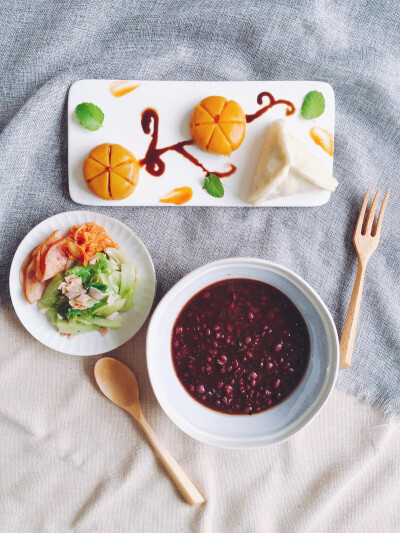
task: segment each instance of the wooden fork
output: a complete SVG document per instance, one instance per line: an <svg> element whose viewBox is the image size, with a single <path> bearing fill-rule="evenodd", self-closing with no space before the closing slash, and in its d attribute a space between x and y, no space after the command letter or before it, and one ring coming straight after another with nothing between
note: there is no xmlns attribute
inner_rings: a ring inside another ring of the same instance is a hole
<svg viewBox="0 0 400 533"><path fill-rule="evenodd" d="M364 282L365 273L368 262L372 254L375 250L379 242L383 218L390 192L390 188L385 194L374 230L373 225L380 189L378 189L372 202L368 216L364 232L363 228L366 209L370 192L370 188L368 188L362 204L353 237L353 242L358 258L358 270L346 318L344 325L340 342L340 368L349 368L351 362L354 345L360 307Z"/></svg>

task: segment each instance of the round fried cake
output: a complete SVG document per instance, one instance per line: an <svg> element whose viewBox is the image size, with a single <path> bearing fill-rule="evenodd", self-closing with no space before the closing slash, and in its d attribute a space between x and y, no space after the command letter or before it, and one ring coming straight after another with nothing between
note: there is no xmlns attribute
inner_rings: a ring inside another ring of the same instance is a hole
<svg viewBox="0 0 400 533"><path fill-rule="evenodd" d="M88 188L96 195L107 200L120 200L126 198L132 194L135 189L139 179L139 163L130 151L118 144L111 144L105 143L94 148L85 160L83 164L83 174Z"/></svg>
<svg viewBox="0 0 400 533"><path fill-rule="evenodd" d="M225 97L219 96L209 96L201 101L195 108L190 123L190 130L193 138L198 145L207 152L224 155L228 155L233 151L237 150L244 139L246 127L246 118L243 110L239 104L233 100L228 101Z"/></svg>

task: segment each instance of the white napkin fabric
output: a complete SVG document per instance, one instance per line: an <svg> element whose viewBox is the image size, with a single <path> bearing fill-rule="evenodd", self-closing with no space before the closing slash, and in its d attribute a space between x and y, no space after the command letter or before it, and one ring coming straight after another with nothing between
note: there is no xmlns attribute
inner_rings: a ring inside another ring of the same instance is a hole
<svg viewBox="0 0 400 533"><path fill-rule="evenodd" d="M266 449L246 451L228 451L201 444L182 433L164 414L152 393L145 362L145 328L129 343L110 354L128 364L137 375L144 414L153 428L173 455L207 499L205 506L193 508L186 504L149 446L136 422L102 395L94 382L93 367L98 358L67 356L45 348L27 333L12 312L2 311L0 315L0 337L3 343L0 364L0 532L5 533L285 533L397 533L400 520L398 489L400 474L400 422L335 389L322 412L301 432L288 442Z"/></svg>

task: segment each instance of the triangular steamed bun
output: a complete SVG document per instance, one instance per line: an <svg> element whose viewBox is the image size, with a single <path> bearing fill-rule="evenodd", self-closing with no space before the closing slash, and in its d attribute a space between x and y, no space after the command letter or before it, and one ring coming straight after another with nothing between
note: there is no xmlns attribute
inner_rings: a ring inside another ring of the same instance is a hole
<svg viewBox="0 0 400 533"><path fill-rule="evenodd" d="M285 122L282 118L274 122L268 128L263 148L253 181L252 189L248 201L254 205L258 205L272 199L310 191L310 184L333 192L338 184L319 159L309 152L306 146L286 131Z"/></svg>

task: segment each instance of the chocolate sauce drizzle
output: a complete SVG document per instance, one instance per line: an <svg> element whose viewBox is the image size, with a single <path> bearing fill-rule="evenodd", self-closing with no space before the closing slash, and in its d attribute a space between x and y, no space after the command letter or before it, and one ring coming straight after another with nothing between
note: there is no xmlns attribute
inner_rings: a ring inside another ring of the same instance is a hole
<svg viewBox="0 0 400 533"><path fill-rule="evenodd" d="M151 141L145 156L138 164L145 167L146 171L150 174L157 177L161 176L165 170L165 165L160 156L169 151L174 151L178 153L195 165L202 169L205 174L211 173L192 155L184 147L195 144L193 140L182 141L172 145L162 148L157 148L159 123L159 118L158 114L154 109L148 108L142 112L141 124L143 131L146 135L151 134ZM230 171L222 172L211 171L221 178L231 176L236 170L236 165L230 164Z"/></svg>
<svg viewBox="0 0 400 533"><path fill-rule="evenodd" d="M166 147L160 148L157 147L159 126L159 117L157 111L151 108L147 108L142 112L141 119L141 124L143 132L147 135L151 134L151 140L144 158L139 161L140 165L145 167L146 171L150 174L156 177L160 177L165 172L165 163L160 157L168 151L173 151L178 153L203 171L206 175L211 172L205 168L201 162L186 150L186 147L194 144L194 140L190 140L182 141ZM269 98L269 103L252 115L246 115L246 123L251 123L276 105L282 104L287 106L286 112L286 116L294 115L296 109L292 102L282 99L276 100L270 92L261 92L257 97L257 101L258 105L262 105L265 97ZM230 164L230 169L225 172L211 171L221 178L231 176L237 169L236 165Z"/></svg>
<svg viewBox="0 0 400 533"><path fill-rule="evenodd" d="M280 99L276 101L271 93L267 92L261 92L257 97L257 101L258 105L262 105L265 97L269 97L269 102L267 105L260 109L255 113L251 115L246 115L246 123L250 123L261 116L265 113L270 109L276 105L282 104L287 105L286 116L290 116L295 113L296 109L293 103L287 100Z"/></svg>

